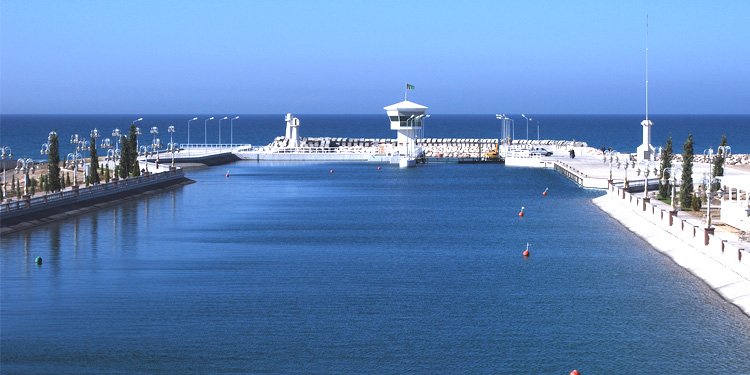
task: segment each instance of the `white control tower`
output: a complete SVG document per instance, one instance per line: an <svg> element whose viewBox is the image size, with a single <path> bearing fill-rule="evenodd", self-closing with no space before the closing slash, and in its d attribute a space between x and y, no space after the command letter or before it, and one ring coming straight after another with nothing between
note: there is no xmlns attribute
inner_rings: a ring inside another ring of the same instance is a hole
<svg viewBox="0 0 750 375"><path fill-rule="evenodd" d="M416 139L423 137L423 120L430 115L425 114L427 107L405 100L405 101L384 107L390 120L391 125L391 129L397 131L397 145L396 150L400 155L410 157L415 157L417 153L416 144Z"/></svg>

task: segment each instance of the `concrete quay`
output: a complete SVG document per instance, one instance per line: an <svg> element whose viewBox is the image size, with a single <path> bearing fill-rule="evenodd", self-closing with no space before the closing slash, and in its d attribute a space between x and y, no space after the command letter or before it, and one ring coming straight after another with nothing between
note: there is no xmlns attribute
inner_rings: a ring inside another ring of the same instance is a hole
<svg viewBox="0 0 750 375"><path fill-rule="evenodd" d="M24 196L19 200L3 202L0 206L0 234L2 235L44 224L50 222L70 217L134 199L176 186L192 183L193 181L185 177L182 169L173 169L160 168L160 172L150 173L145 175L116 180L110 182L87 186L73 186L60 192L28 196Z"/></svg>
<svg viewBox="0 0 750 375"><path fill-rule="evenodd" d="M670 206L654 199L647 200L612 185L605 195L591 201L631 231L650 243L654 249L669 257L676 263L705 282L712 289L742 310L746 315L750 316L750 243L739 241L731 231L721 230L717 227L707 228L698 218L682 212L672 211Z"/></svg>

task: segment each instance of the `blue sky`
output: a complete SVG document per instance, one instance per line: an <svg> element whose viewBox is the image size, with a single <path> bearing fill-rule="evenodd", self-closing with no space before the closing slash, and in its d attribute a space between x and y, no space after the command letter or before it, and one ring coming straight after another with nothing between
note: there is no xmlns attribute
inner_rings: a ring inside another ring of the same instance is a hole
<svg viewBox="0 0 750 375"><path fill-rule="evenodd" d="M649 19L649 111L662 114L693 114L750 113L750 1L336 1L0 1L0 112L7 113L122 113L143 114L166 113L315 113L334 114L383 113L383 107L402 100L406 82L417 87L409 92L409 100L428 106L433 113L635 114L645 112L645 79L646 13Z"/></svg>

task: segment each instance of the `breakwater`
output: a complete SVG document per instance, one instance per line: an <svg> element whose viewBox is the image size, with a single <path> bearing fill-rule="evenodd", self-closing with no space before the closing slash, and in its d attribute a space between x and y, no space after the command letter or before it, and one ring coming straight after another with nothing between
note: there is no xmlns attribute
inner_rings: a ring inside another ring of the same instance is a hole
<svg viewBox="0 0 750 375"><path fill-rule="evenodd" d="M289 147L292 143L290 139L282 136L277 138L266 146L254 149L270 153L276 152L287 153L297 150L303 153L319 153L323 152L332 153L388 154L393 152L397 145L397 140L388 138L356 138L334 137L299 137L299 147ZM422 149L425 157L465 158L480 157L484 154L495 150L499 142L498 138L420 138L416 140L416 145ZM586 143L566 140L514 140L513 145L533 147L546 147L552 151L574 147L587 147Z"/></svg>

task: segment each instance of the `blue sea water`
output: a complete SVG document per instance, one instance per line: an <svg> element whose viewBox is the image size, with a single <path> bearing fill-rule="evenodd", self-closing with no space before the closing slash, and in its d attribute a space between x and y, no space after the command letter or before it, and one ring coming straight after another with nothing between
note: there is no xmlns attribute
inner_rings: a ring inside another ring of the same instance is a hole
<svg viewBox="0 0 750 375"><path fill-rule="evenodd" d="M567 374L575 368L583 374L683 374L697 371L720 374L750 373L750 318L589 202L602 192L580 188L553 171L490 165L429 164L410 169L361 163L264 163L241 161L228 165L187 172L194 184L6 236L0 240L0 370L3 374L200 373L333 373L389 374L418 373ZM520 255L530 241L530 258ZM33 263L36 256L44 257L41 267ZM522 205L526 207L523 219L517 215Z"/></svg>
<svg viewBox="0 0 750 375"><path fill-rule="evenodd" d="M429 164L409 169L363 163L264 163L241 161L232 164L186 172L194 184L0 238L0 374L119 373L421 373L566 374L576 368L584 374L679 374L700 371L725 374L750 373L750 319L701 282L589 203L601 191L581 189L553 171L490 165ZM64 141L73 133L126 127L136 116L1 116L0 138L19 155L36 152L53 127ZM577 139L622 150L640 144L640 116L560 116L541 118L541 138ZM749 116L724 116L711 125L711 117L654 117L654 139L666 139L671 132L679 146L692 131L697 145L718 144L717 133L726 133L735 152L750 153L746 132ZM384 116L300 116L302 136L393 137ZM495 116L431 116L425 132L428 137L497 138ZM283 116L241 116L232 129L235 143L265 144L284 132ZM141 127L176 125L175 141L186 142L186 116L145 117ZM191 142L203 142L204 121L191 122ZM218 126L209 124L208 142L218 142ZM516 123L516 138L525 138L525 123ZM228 121L223 121L222 140L229 140ZM526 260L521 255L529 241L532 256ZM61 152L73 151L70 143L61 142ZM45 260L40 267L33 262L38 255ZM526 207L523 219L517 216L521 206Z"/></svg>
<svg viewBox="0 0 750 375"><path fill-rule="evenodd" d="M49 132L56 129L60 140L60 151L63 156L75 149L69 142L73 134L88 136L95 127L106 137L112 138L112 132L116 127L125 133L132 121L144 117L137 125L145 132L140 138L150 140L155 136L149 133L151 127L156 126L163 144L169 142L168 125L175 125L174 142L188 143L188 120L196 116L190 115L9 115L0 115L0 144L11 147L17 158L25 156L37 160L44 160L39 151ZM587 142L589 146L597 148L604 146L623 152L633 152L642 142L642 115L537 115L527 128L525 119L518 115L507 115L515 120L514 139L540 139L575 140ZM652 115L652 145L664 145L672 135L675 153L681 153L683 145L689 134L693 134L696 153L701 153L710 147L716 148L725 134L734 153L750 153L750 115ZM209 117L223 118L223 115L201 115L198 120L190 122L190 143L218 143L220 133L222 143L233 143L266 145L285 132L284 114L271 115L242 115L232 123L233 114L219 124L217 119L206 121ZM395 132L390 129L387 115L315 115L295 114L300 120L300 135L308 137L395 138ZM435 114L425 121L425 138L501 138L499 122L494 115L455 115Z"/></svg>

